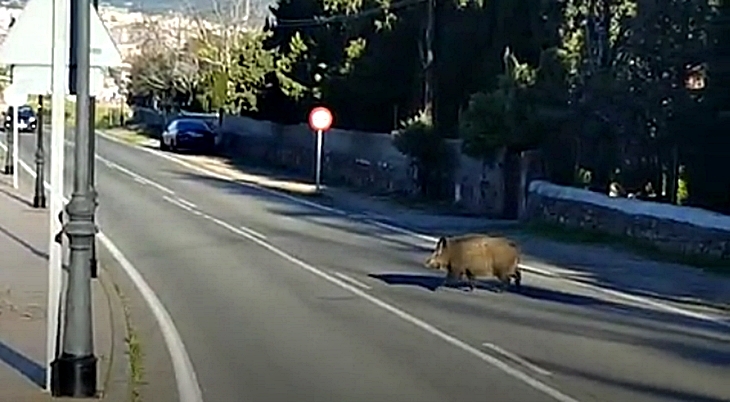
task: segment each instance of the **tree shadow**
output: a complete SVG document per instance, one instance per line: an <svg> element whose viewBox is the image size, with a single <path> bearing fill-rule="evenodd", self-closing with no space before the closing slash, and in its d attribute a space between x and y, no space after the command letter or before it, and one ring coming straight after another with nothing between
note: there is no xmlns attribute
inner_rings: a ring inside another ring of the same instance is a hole
<svg viewBox="0 0 730 402"><path fill-rule="evenodd" d="M661 262L648 259L627 252L615 250L597 245L581 244L568 244L526 236L523 240L518 238L525 254L538 262L556 266L574 272L567 274L566 278L608 290L618 291L632 295L687 306L707 306L722 310L730 311L730 278L691 267L673 263Z"/></svg>
<svg viewBox="0 0 730 402"><path fill-rule="evenodd" d="M43 366L7 345L0 340L0 360L4 362L9 366L21 374L39 387L44 388L46 381L46 371Z"/></svg>
<svg viewBox="0 0 730 402"><path fill-rule="evenodd" d="M726 402L727 398L719 398L682 390L656 386L630 381L612 378L594 373L590 373L539 359L532 362L548 370L570 376L579 377L587 380L604 384L609 386L626 389L626 390L644 394L657 398L675 401L690 402Z"/></svg>

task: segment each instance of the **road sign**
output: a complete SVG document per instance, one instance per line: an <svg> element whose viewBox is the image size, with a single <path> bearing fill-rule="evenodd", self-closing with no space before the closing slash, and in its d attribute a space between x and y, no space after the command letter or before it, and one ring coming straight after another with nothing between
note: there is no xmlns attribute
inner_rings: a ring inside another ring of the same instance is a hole
<svg viewBox="0 0 730 402"><path fill-rule="evenodd" d="M54 0L29 0L25 7L0 47L0 63L4 65L27 66L51 66L53 36L44 34L49 31L42 27L53 27ZM120 67L124 64L121 55L106 27L94 7L90 4L90 63L91 67L107 68L112 67ZM70 43L70 17L67 17L62 29L66 34L65 44ZM69 62L67 58L66 62L67 68Z"/></svg>
<svg viewBox="0 0 730 402"><path fill-rule="evenodd" d="M333 122L333 117L331 112L327 108L323 107L315 107L310 113L309 118L309 122L310 126L313 130L320 131L324 131L328 130L331 126Z"/></svg>
<svg viewBox="0 0 730 402"><path fill-rule="evenodd" d="M53 27L54 0L30 0L25 7L0 47L0 64L11 66L12 81L19 84L27 93L43 95L53 92L51 86L53 44L54 36L39 34L38 27ZM112 67L123 67L121 54L95 9L90 5L90 41L91 45L90 56L91 71L90 84L90 95L95 96L103 91L105 69ZM69 71L68 46L63 51L65 55L64 87L68 94L69 80ZM65 44L70 43L70 18L65 18L65 24L57 27L65 33Z"/></svg>
<svg viewBox="0 0 730 402"><path fill-rule="evenodd" d="M16 107L21 106L27 103L28 93L24 91L24 89L20 87L16 84L12 84L5 89L3 94L5 102L10 106Z"/></svg>

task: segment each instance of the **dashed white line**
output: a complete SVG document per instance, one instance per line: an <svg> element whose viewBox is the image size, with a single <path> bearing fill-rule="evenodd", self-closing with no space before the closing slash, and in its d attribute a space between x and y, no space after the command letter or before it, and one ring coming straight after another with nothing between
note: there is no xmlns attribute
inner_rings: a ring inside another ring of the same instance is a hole
<svg viewBox="0 0 730 402"><path fill-rule="evenodd" d="M482 343L483 346L492 350L500 354L529 369L534 371L539 374L546 376L550 376L553 374L551 372L540 367L534 364L529 362L523 358L496 345L491 343Z"/></svg>
<svg viewBox="0 0 730 402"><path fill-rule="evenodd" d="M179 201L181 200L177 198L173 198L166 195L162 197L165 201L169 202L187 211L192 212L194 209L188 205Z"/></svg>
<svg viewBox="0 0 730 402"><path fill-rule="evenodd" d="M196 204L182 198L178 197L177 199L179 202L184 204L194 209L197 208Z"/></svg>
<svg viewBox="0 0 730 402"><path fill-rule="evenodd" d="M172 360L179 400L183 402L203 402L202 392L191 360L180 335L171 317L160 300L139 272L108 237L100 230L97 235L100 241L118 262L140 292L153 313L162 333L169 354ZM35 179L37 175L33 168L26 163L22 159L18 159L20 166L31 176ZM47 181L42 184L46 190L50 190L50 185ZM0 148L7 151L6 145L0 142ZM64 202L68 202L68 199L64 198Z"/></svg>
<svg viewBox="0 0 730 402"><path fill-rule="evenodd" d="M247 232L235 227L220 219L201 211L200 216L219 225L224 228L253 242L294 265L354 294L382 309L415 326L451 345L460 349L478 358L484 362L496 368L560 402L579 402L579 401L527 374L447 333L428 323L400 309L365 292L358 287L325 272L291 255L268 242ZM174 202L175 205L182 207L180 203Z"/></svg>
<svg viewBox="0 0 730 402"><path fill-rule="evenodd" d="M239 228L244 231L248 232L250 234L259 238L263 240L266 240L267 238L268 237L263 234L250 228L244 226L240 226Z"/></svg>
<svg viewBox="0 0 730 402"><path fill-rule="evenodd" d="M361 288L366 290L370 290L371 288L370 286L351 277L345 274L338 272L334 271L331 273L341 279Z"/></svg>

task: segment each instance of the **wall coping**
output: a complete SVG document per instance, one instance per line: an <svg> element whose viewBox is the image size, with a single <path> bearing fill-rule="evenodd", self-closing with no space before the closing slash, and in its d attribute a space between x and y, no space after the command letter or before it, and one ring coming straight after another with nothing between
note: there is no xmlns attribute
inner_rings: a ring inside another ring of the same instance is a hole
<svg viewBox="0 0 730 402"><path fill-rule="evenodd" d="M542 180L534 180L529 183L528 192L535 193L546 197L591 204L615 210L632 215L640 215L685 223L709 229L730 232L730 216L694 207L686 207L627 198L610 197L604 194L582 189L558 185Z"/></svg>

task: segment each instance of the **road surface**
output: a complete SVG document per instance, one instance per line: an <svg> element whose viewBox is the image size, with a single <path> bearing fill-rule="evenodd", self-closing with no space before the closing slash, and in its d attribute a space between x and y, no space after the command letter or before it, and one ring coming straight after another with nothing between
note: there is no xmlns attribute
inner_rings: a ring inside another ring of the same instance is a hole
<svg viewBox="0 0 730 402"><path fill-rule="evenodd" d="M420 267L427 254L423 241L311 208L262 191L204 176L151 153L99 137L97 169L100 225L151 285L172 316L191 357L206 402L335 401L350 402L605 401L677 401L710 402L730 400L730 333L728 329L622 302L557 279L524 275L525 294L497 293L484 289L471 293L455 289L428 290L436 275ZM33 162L34 135L21 135L21 159ZM67 147L66 188L71 189L72 144Z"/></svg>

